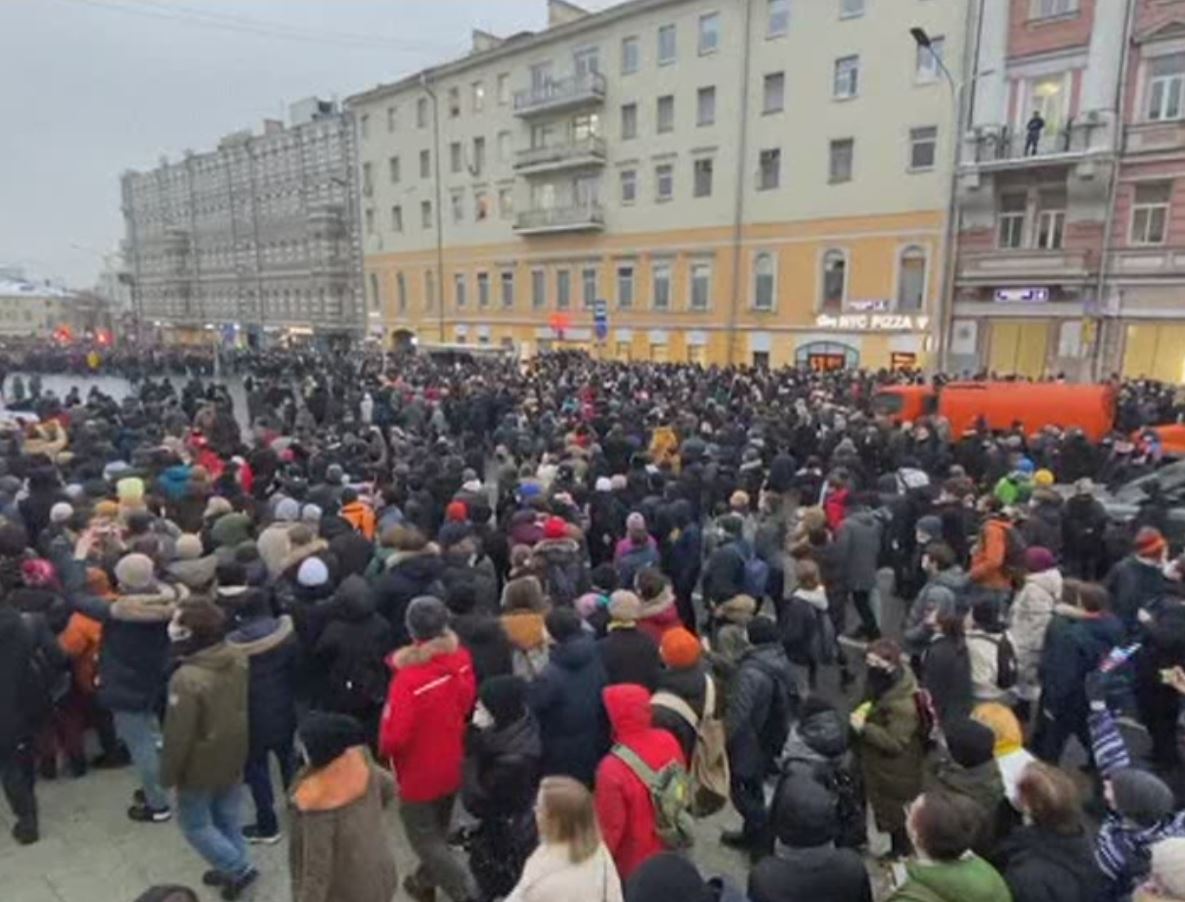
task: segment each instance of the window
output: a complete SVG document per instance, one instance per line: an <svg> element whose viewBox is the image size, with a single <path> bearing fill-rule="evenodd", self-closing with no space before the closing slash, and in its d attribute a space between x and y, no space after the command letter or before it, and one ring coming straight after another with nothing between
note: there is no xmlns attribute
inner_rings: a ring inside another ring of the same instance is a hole
<svg viewBox="0 0 1185 902"><path fill-rule="evenodd" d="M659 27L658 31L657 48L658 65L663 66L675 62L677 50L676 27L673 23Z"/></svg>
<svg viewBox="0 0 1185 902"><path fill-rule="evenodd" d="M713 158L700 158L693 161L693 196L698 197L711 197L713 185L714 163Z"/></svg>
<svg viewBox="0 0 1185 902"><path fill-rule="evenodd" d="M898 312L919 312L923 306L926 276L927 259L925 250L917 246L909 246L901 252L899 260L897 306Z"/></svg>
<svg viewBox="0 0 1185 902"><path fill-rule="evenodd" d="M599 72L599 49L595 47L588 47L575 51L573 55L574 71L577 77L581 79L590 74Z"/></svg>
<svg viewBox="0 0 1185 902"><path fill-rule="evenodd" d="M1033 112L1039 113L1045 122L1043 135L1056 135L1061 129L1068 109L1069 95L1067 73L1057 73L1036 78L1028 83L1028 104L1017 112L1027 121Z"/></svg>
<svg viewBox="0 0 1185 902"><path fill-rule="evenodd" d="M500 218L504 220L510 219L513 215L513 193L511 188L501 188L498 193L499 213Z"/></svg>
<svg viewBox="0 0 1185 902"><path fill-rule="evenodd" d="M1038 195L1037 222L1037 248L1054 250L1062 248L1067 199L1066 190L1062 189L1042 189Z"/></svg>
<svg viewBox="0 0 1185 902"><path fill-rule="evenodd" d="M428 98L418 98L416 106L416 123L418 128L426 128L428 124Z"/></svg>
<svg viewBox="0 0 1185 902"><path fill-rule="evenodd" d="M399 183L401 178L400 163L400 159L397 155L389 158L388 164L389 166L389 178L391 183L395 184Z"/></svg>
<svg viewBox="0 0 1185 902"><path fill-rule="evenodd" d="M910 129L910 146L909 169L914 170L931 169L935 164L937 127L919 127Z"/></svg>
<svg viewBox="0 0 1185 902"><path fill-rule="evenodd" d="M510 143L511 139L510 131L499 131L496 137L496 149L497 161L501 163L505 163L510 161L511 151Z"/></svg>
<svg viewBox="0 0 1185 902"><path fill-rule="evenodd" d="M598 273L596 267L586 267L581 270L582 296L582 303L585 309L591 309L594 305L595 300L597 299Z"/></svg>
<svg viewBox="0 0 1185 902"><path fill-rule="evenodd" d="M623 140L636 138L637 132L637 107L636 103L628 103L621 106L621 137Z"/></svg>
<svg viewBox="0 0 1185 902"><path fill-rule="evenodd" d="M432 206L430 201L425 200L421 202L421 224L422 228L429 229L433 227Z"/></svg>
<svg viewBox="0 0 1185 902"><path fill-rule="evenodd" d="M853 18L862 16L865 11L865 0L839 0L839 12L840 18Z"/></svg>
<svg viewBox="0 0 1185 902"><path fill-rule="evenodd" d="M389 133L394 133L397 129L397 107L393 106L387 108L387 129Z"/></svg>
<svg viewBox="0 0 1185 902"><path fill-rule="evenodd" d="M436 297L436 290L435 273L431 270L424 271L424 298L425 310L430 310L434 308Z"/></svg>
<svg viewBox="0 0 1185 902"><path fill-rule="evenodd" d="M784 35L788 32L790 17L790 0L767 0L767 37L776 37Z"/></svg>
<svg viewBox="0 0 1185 902"><path fill-rule="evenodd" d="M1035 19L1051 18L1075 13L1079 7L1079 0L1031 0L1030 13L1030 18Z"/></svg>
<svg viewBox="0 0 1185 902"><path fill-rule="evenodd" d="M452 87L448 89L447 97L448 109L450 118L459 118L461 111L460 89L457 87Z"/></svg>
<svg viewBox="0 0 1185 902"><path fill-rule="evenodd" d="M843 251L832 249L823 254L822 265L822 309L829 312L836 311L842 308L846 293L847 259Z"/></svg>
<svg viewBox="0 0 1185 902"><path fill-rule="evenodd" d="M473 152L472 175L476 177L481 175L485 168L485 150L486 146L484 137L475 137L473 140Z"/></svg>
<svg viewBox="0 0 1185 902"><path fill-rule="evenodd" d="M941 73L940 63L944 62L945 39L941 36L931 37L930 47L925 47L920 45L916 46L915 79L920 82L926 82L933 81L939 77Z"/></svg>
<svg viewBox="0 0 1185 902"><path fill-rule="evenodd" d="M421 150L419 156L419 173L421 178L430 178L430 150Z"/></svg>
<svg viewBox="0 0 1185 902"><path fill-rule="evenodd" d="M464 216L464 199L462 193L458 191L451 194L451 199L452 221L456 224L462 223Z"/></svg>
<svg viewBox="0 0 1185 902"><path fill-rule="evenodd" d="M536 95L543 95L547 93L552 83L553 64L550 60L533 64L530 68L530 76L531 94Z"/></svg>
<svg viewBox="0 0 1185 902"><path fill-rule="evenodd" d="M476 191L474 195L475 211L475 221L480 222L486 220L489 215L489 197L486 191Z"/></svg>
<svg viewBox="0 0 1185 902"><path fill-rule="evenodd" d="M381 299L379 281L376 273L370 273L368 278L370 293L370 305L372 309L377 310L381 307Z"/></svg>
<svg viewBox="0 0 1185 902"><path fill-rule="evenodd" d="M571 123L571 132L574 142L583 142L600 134L599 117L597 113L588 114L575 116Z"/></svg>
<svg viewBox="0 0 1185 902"><path fill-rule="evenodd" d="M466 292L466 281L463 273L456 273L454 276L455 306L457 310L462 309L467 305Z"/></svg>
<svg viewBox="0 0 1185 902"><path fill-rule="evenodd" d="M556 288L557 292L556 299L557 301L556 306L558 310L566 310L570 308L571 304L571 271L567 269L559 269L556 273Z"/></svg>
<svg viewBox="0 0 1185 902"><path fill-rule="evenodd" d="M541 269L533 269L531 272L531 290L532 308L538 310L546 306L546 288L545 271Z"/></svg>
<svg viewBox="0 0 1185 902"><path fill-rule="evenodd" d="M859 85L859 56L853 55L840 58L835 61L834 70L833 97L837 99L845 99L857 96Z"/></svg>
<svg viewBox="0 0 1185 902"><path fill-rule="evenodd" d="M369 128L370 118L368 114L361 115L359 120L360 130L360 136L363 141L369 138Z"/></svg>
<svg viewBox="0 0 1185 902"><path fill-rule="evenodd" d="M640 63L640 44L637 36L626 36L621 43L621 75L628 75L638 71Z"/></svg>
<svg viewBox="0 0 1185 902"><path fill-rule="evenodd" d="M1151 59L1147 65L1147 119L1152 120L1172 120L1181 118L1183 114L1182 94L1185 87L1185 53L1175 53Z"/></svg>
<svg viewBox="0 0 1185 902"><path fill-rule="evenodd" d="M483 112L485 107L485 89L484 82L477 81L471 84L471 95L472 111L475 113Z"/></svg>
<svg viewBox="0 0 1185 902"><path fill-rule="evenodd" d="M716 98L715 86L700 87L697 92L697 126L708 126L713 125L715 121Z"/></svg>
<svg viewBox="0 0 1185 902"><path fill-rule="evenodd" d="M635 169L624 169L620 171L620 196L622 204L632 204L636 201L637 193L637 174Z"/></svg>
<svg viewBox="0 0 1185 902"><path fill-rule="evenodd" d="M462 146L460 142L451 142L449 147L450 155L450 170L453 174L457 174L461 172L463 167L463 159Z"/></svg>
<svg viewBox="0 0 1185 902"><path fill-rule="evenodd" d="M364 215L365 223L365 231L369 234L373 234L375 230L375 216L373 208L367 208Z"/></svg>
<svg viewBox="0 0 1185 902"><path fill-rule="evenodd" d="M718 13L711 13L700 16L698 22L698 52L700 56L714 53L718 49L720 40L720 18Z"/></svg>
<svg viewBox="0 0 1185 902"><path fill-rule="evenodd" d="M674 129L674 95L664 95L657 98L656 131L659 133L667 133Z"/></svg>
<svg viewBox="0 0 1185 902"><path fill-rule="evenodd" d="M759 167L758 190L767 190L776 189L780 182L780 149L774 148L759 151Z"/></svg>
<svg viewBox="0 0 1185 902"><path fill-rule="evenodd" d="M755 256L753 266L753 284L752 305L755 310L762 311L772 311L774 307L776 273L773 255L763 251Z"/></svg>
<svg viewBox="0 0 1185 902"><path fill-rule="evenodd" d="M1165 181L1139 184L1135 185L1131 229L1131 244L1162 244L1166 241L1168 212L1173 183Z"/></svg>
<svg viewBox="0 0 1185 902"><path fill-rule="evenodd" d="M852 180L854 149L854 139L838 139L830 142L829 163L829 182L834 183L840 183Z"/></svg>
<svg viewBox="0 0 1185 902"><path fill-rule="evenodd" d="M515 304L515 275L512 270L502 271L500 276L501 294L501 305L503 309L512 309Z"/></svg>
<svg viewBox="0 0 1185 902"><path fill-rule="evenodd" d="M406 278L404 272L398 272L396 276L398 311L402 313L407 311L408 304Z"/></svg>
<svg viewBox="0 0 1185 902"><path fill-rule="evenodd" d="M656 262L652 264L652 309L657 310L669 310L671 297L671 263L665 262Z"/></svg>
<svg viewBox="0 0 1185 902"><path fill-rule="evenodd" d="M673 195L673 165L665 163L659 164L655 167L656 190L656 200L663 202L671 200Z"/></svg>
<svg viewBox="0 0 1185 902"><path fill-rule="evenodd" d="M707 262L692 262L690 269L690 297L689 306L692 311L706 311L709 307L711 290L712 268L711 264Z"/></svg>
<svg viewBox="0 0 1185 902"><path fill-rule="evenodd" d="M618 309L629 309L633 307L634 297L634 267L630 265L619 265L616 271Z"/></svg>
<svg viewBox="0 0 1185 902"><path fill-rule="evenodd" d="M391 207L391 231L398 233L403 232L403 217L401 205L395 205Z"/></svg>
<svg viewBox="0 0 1185 902"><path fill-rule="evenodd" d="M997 217L997 241L1000 249L1013 249L1023 247L1027 206L1027 195L1023 192L1008 192L1001 195Z"/></svg>
<svg viewBox="0 0 1185 902"><path fill-rule="evenodd" d="M509 73L502 73L497 76L497 101L499 105L507 105L510 101Z"/></svg>
<svg viewBox="0 0 1185 902"><path fill-rule="evenodd" d="M477 277L478 305L480 309L487 309L490 305L490 291L489 274L485 272L479 272Z"/></svg>
<svg viewBox="0 0 1185 902"><path fill-rule="evenodd" d="M763 113L768 114L780 112L784 109L784 87L785 81L783 72L765 74L763 85Z"/></svg>

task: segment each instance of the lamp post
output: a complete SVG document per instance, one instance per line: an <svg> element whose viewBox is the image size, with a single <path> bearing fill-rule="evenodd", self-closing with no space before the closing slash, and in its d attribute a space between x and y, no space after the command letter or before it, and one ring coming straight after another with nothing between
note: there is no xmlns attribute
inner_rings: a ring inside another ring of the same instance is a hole
<svg viewBox="0 0 1185 902"><path fill-rule="evenodd" d="M932 330L938 369L945 371L949 361L948 341L953 303L956 243L957 183L959 148L962 132L964 83L957 82L939 55L933 52L933 41L924 29L916 26L910 29L910 34L918 47L931 51L931 57L947 83L951 97L953 136L951 142L951 168L943 243L943 276L939 305Z"/></svg>

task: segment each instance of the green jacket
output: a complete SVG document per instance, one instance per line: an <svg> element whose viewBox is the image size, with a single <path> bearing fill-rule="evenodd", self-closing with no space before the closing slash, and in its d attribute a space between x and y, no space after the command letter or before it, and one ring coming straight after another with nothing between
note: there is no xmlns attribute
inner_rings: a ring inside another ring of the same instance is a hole
<svg viewBox="0 0 1185 902"><path fill-rule="evenodd" d="M878 826L883 832L901 828L905 821L904 807L920 793L922 788L924 750L919 728L919 719L915 697L918 687L912 672L906 668L901 673L898 681L873 703L858 741L858 749L861 762L867 799L874 812Z"/></svg>
<svg viewBox="0 0 1185 902"><path fill-rule="evenodd" d="M987 862L975 855L969 855L957 861L945 863L922 863L911 859L906 866L908 879L905 884L890 897L889 902L1012 902L1012 894L1001 875Z"/></svg>
<svg viewBox="0 0 1185 902"><path fill-rule="evenodd" d="M223 642L200 651L184 659L170 680L161 759L161 781L164 786L197 791L223 791L241 782L248 749L248 661L245 655Z"/></svg>
<svg viewBox="0 0 1185 902"><path fill-rule="evenodd" d="M994 486L993 495L1006 506L1014 506L1028 501L1032 492L1032 485L1028 477L1015 473L1010 473L1000 478Z"/></svg>

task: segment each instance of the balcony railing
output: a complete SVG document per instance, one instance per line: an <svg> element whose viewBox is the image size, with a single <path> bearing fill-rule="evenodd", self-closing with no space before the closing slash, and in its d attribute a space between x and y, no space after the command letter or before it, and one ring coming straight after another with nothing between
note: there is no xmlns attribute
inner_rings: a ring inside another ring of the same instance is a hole
<svg viewBox="0 0 1185 902"><path fill-rule="evenodd" d="M1089 249L1075 249L1006 248L964 252L959 255L958 280L964 283L1043 285L1054 283L1079 283L1092 279L1097 271L1097 261Z"/></svg>
<svg viewBox="0 0 1185 902"><path fill-rule="evenodd" d="M599 165L605 163L606 151L605 139L595 136L571 141L566 144L525 149L517 152L514 166L517 171L549 171L574 165Z"/></svg>
<svg viewBox="0 0 1185 902"><path fill-rule="evenodd" d="M516 216L514 226L515 231L521 234L567 231L598 231L604 228L604 220L603 209L599 203L591 202L577 205L530 209L519 212Z"/></svg>
<svg viewBox="0 0 1185 902"><path fill-rule="evenodd" d="M528 115L570 108L586 104L603 102L606 89L605 76L598 72L588 72L559 79L549 79L540 85L514 93L514 110L517 115Z"/></svg>
<svg viewBox="0 0 1185 902"><path fill-rule="evenodd" d="M976 135L972 142L973 162L977 164L1043 162L1053 158L1084 154L1090 149L1091 135L1096 128L1102 127L1102 123L1087 122L1078 124L1071 120L1059 130L1042 130L1034 142L1030 142L1026 128L1003 128L998 131Z"/></svg>

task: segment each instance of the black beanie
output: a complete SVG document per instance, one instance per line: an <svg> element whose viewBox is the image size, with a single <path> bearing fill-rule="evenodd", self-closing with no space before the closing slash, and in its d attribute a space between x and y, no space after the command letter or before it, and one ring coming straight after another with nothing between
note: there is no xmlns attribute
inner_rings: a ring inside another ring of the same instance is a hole
<svg viewBox="0 0 1185 902"><path fill-rule="evenodd" d="M1109 778L1116 811L1120 814L1143 827L1151 827L1174 811L1175 806L1173 792L1160 778L1149 772L1129 767L1115 771Z"/></svg>
<svg viewBox="0 0 1185 902"><path fill-rule="evenodd" d="M965 768L972 768L992 761L994 756L995 734L989 727L975 720L966 718L952 721L943 727L948 749L954 762Z"/></svg>
<svg viewBox="0 0 1185 902"><path fill-rule="evenodd" d="M562 607L553 609L545 616L545 624L548 634L558 643L562 643L580 635L583 630L582 622L578 614L571 608Z"/></svg>
<svg viewBox="0 0 1185 902"><path fill-rule="evenodd" d="M767 617L756 617L748 623L747 633L750 643L756 646L780 641L780 635L774 621Z"/></svg>
<svg viewBox="0 0 1185 902"><path fill-rule="evenodd" d="M821 845L834 841L837 831L837 803L835 797L811 776L802 774L790 776L783 781L774 802L774 827L777 838L787 846L797 848L808 848Z"/></svg>
<svg viewBox="0 0 1185 902"><path fill-rule="evenodd" d="M684 857L671 852L665 852L651 857L636 870L625 883L623 890L624 902L707 902L711 897L711 892L693 864Z"/></svg>
<svg viewBox="0 0 1185 902"><path fill-rule="evenodd" d="M498 675L486 679L480 686L479 695L481 702L493 717L497 727L503 727L520 719L526 711L526 703L527 685L521 678L509 675Z"/></svg>
<svg viewBox="0 0 1185 902"><path fill-rule="evenodd" d="M365 744L367 739L361 725L355 718L342 714L318 711L311 711L302 720L299 726L299 737L305 749L310 765L314 768L324 767L352 747Z"/></svg>

